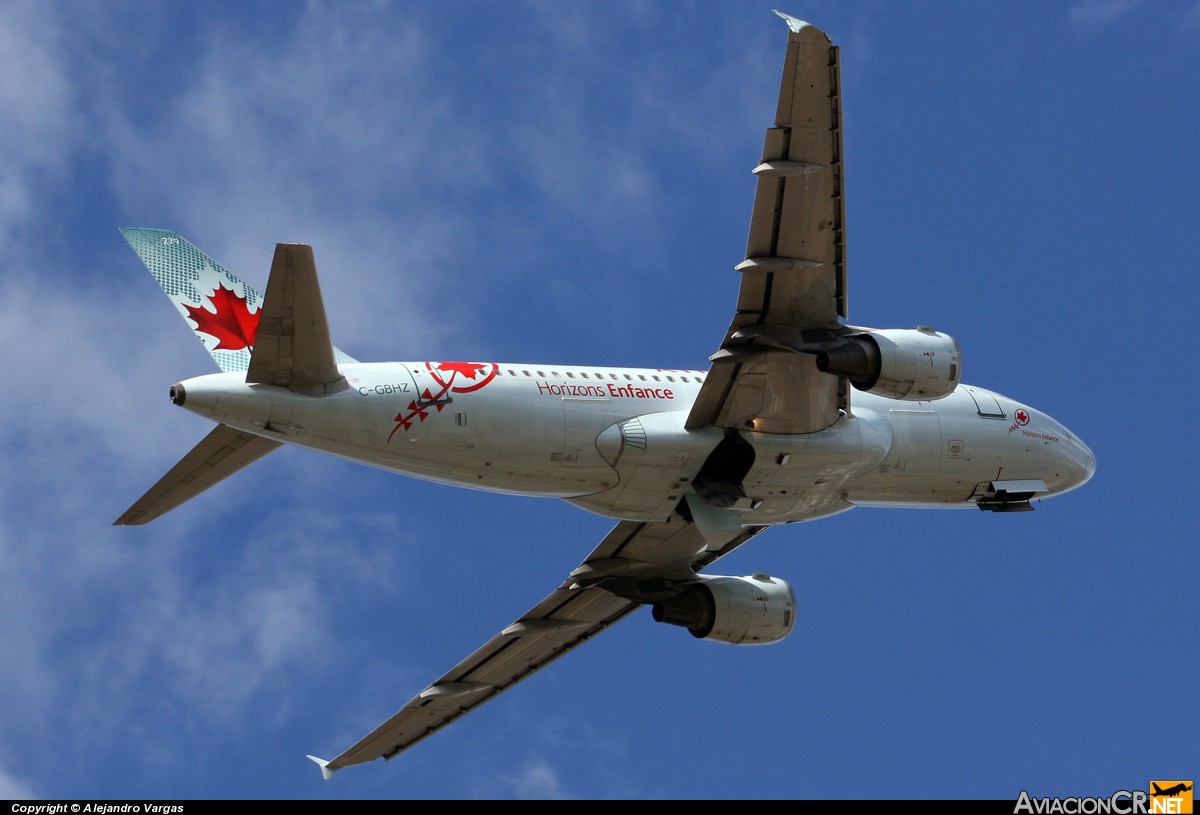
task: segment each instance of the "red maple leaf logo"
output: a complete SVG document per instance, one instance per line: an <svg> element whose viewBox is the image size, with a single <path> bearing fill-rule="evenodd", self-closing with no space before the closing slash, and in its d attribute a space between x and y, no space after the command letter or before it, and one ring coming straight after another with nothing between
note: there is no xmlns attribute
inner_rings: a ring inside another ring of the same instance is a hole
<svg viewBox="0 0 1200 815"><path fill-rule="evenodd" d="M497 374L499 366L495 363L487 363L452 361L443 361L436 363L426 362L426 368L439 384L455 393L467 393L475 391L487 385ZM471 380L470 384L459 384L459 374L465 380Z"/></svg>
<svg viewBox="0 0 1200 815"><path fill-rule="evenodd" d="M213 350L224 350L235 351L253 347L255 337L262 310L251 313L246 305L246 299L223 285L219 285L217 289L209 298L216 310L215 314L203 308L184 304L189 318L196 322L197 326L196 330L214 336L218 341Z"/></svg>
<svg viewBox="0 0 1200 815"><path fill-rule="evenodd" d="M437 366L437 371L451 372L452 376L456 373L461 374L469 379L474 380L477 374L488 366L479 363L465 362L440 362Z"/></svg>

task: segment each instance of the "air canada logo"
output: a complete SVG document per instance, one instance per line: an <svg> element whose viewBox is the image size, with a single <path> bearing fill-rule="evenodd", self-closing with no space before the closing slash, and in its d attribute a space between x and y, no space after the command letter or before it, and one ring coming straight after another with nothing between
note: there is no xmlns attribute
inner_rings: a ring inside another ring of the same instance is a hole
<svg viewBox="0 0 1200 815"><path fill-rule="evenodd" d="M1150 813L1167 813L1185 815L1193 813L1193 783L1189 781L1150 781Z"/></svg>
<svg viewBox="0 0 1200 815"><path fill-rule="evenodd" d="M216 338L216 344L211 350L237 351L253 347L261 311L250 312L245 298L219 283L217 288L208 298L216 312L211 312L201 306L182 304L187 312L186 316L196 323L196 330Z"/></svg>
<svg viewBox="0 0 1200 815"><path fill-rule="evenodd" d="M498 373L498 365L494 363L454 362L441 362L437 363L425 362L426 367L432 377L446 390L456 393L466 393L476 391L488 384Z"/></svg>
<svg viewBox="0 0 1200 815"><path fill-rule="evenodd" d="M1008 432L1011 433L1020 428L1029 424L1031 417L1027 410L1020 408L1014 412L1014 423L1008 428Z"/></svg>
<svg viewBox="0 0 1200 815"><path fill-rule="evenodd" d="M498 371L498 365L494 363L460 362L426 362L425 367L436 385L424 389L418 398L411 401L395 418L396 426L388 437L389 442L399 429L409 430L416 423L425 421L431 415L430 410L439 413L454 400L451 394L464 394L478 391L494 379Z"/></svg>

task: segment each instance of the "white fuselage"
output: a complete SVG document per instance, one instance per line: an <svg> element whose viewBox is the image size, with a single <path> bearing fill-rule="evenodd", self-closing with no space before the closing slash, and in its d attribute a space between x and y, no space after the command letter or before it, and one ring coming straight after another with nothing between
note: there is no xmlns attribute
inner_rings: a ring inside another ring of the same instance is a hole
<svg viewBox="0 0 1200 815"><path fill-rule="evenodd" d="M238 429L407 475L484 490L561 498L608 517L632 520L660 520L669 516L726 433L719 428L683 429L705 373L694 371L506 364L399 362L342 365L349 387L331 396L308 397L277 386L246 384L242 373L213 374L181 382L185 408ZM1086 482L1094 469L1094 458L1084 443L1047 414L985 389L963 385L939 401L907 402L855 391L851 413L817 434L788 435L738 431L753 450L752 462L739 480L744 497L735 504L745 523L766 524L817 517L860 505L972 507L971 497L988 481L1042 480L1052 496Z"/></svg>

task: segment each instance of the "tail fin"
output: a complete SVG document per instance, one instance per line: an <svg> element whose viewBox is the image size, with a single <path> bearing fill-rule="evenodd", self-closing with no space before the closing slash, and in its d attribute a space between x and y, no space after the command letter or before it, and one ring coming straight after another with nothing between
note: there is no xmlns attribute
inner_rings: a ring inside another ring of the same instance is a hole
<svg viewBox="0 0 1200 815"><path fill-rule="evenodd" d="M168 230L135 228L121 228L121 233L156 279L166 294L223 371L244 371L248 368L263 299L259 292L239 279L181 236Z"/></svg>
<svg viewBox="0 0 1200 815"><path fill-rule="evenodd" d="M263 296L181 236L169 230L138 228L120 228L121 233L156 279L165 293L222 370L227 372L248 370L261 315ZM353 358L334 348L336 362L355 362Z"/></svg>
<svg viewBox="0 0 1200 815"><path fill-rule="evenodd" d="M327 395L339 392L348 386L338 367L338 353L332 344L312 249L305 244L277 244L260 318L256 344L251 354L246 382L285 386L297 392L313 396Z"/></svg>

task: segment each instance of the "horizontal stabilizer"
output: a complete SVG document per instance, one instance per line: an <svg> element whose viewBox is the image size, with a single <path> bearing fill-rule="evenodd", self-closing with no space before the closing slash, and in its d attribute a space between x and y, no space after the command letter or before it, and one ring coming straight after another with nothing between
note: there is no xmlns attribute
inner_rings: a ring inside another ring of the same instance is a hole
<svg viewBox="0 0 1200 815"><path fill-rule="evenodd" d="M312 247L302 244L277 244L247 374L247 382L281 386L312 395L321 395L345 389L347 385L338 369L318 280Z"/></svg>
<svg viewBox="0 0 1200 815"><path fill-rule="evenodd" d="M280 446L280 442L260 437L220 424L122 515L113 525L141 525L151 521L211 487Z"/></svg>

